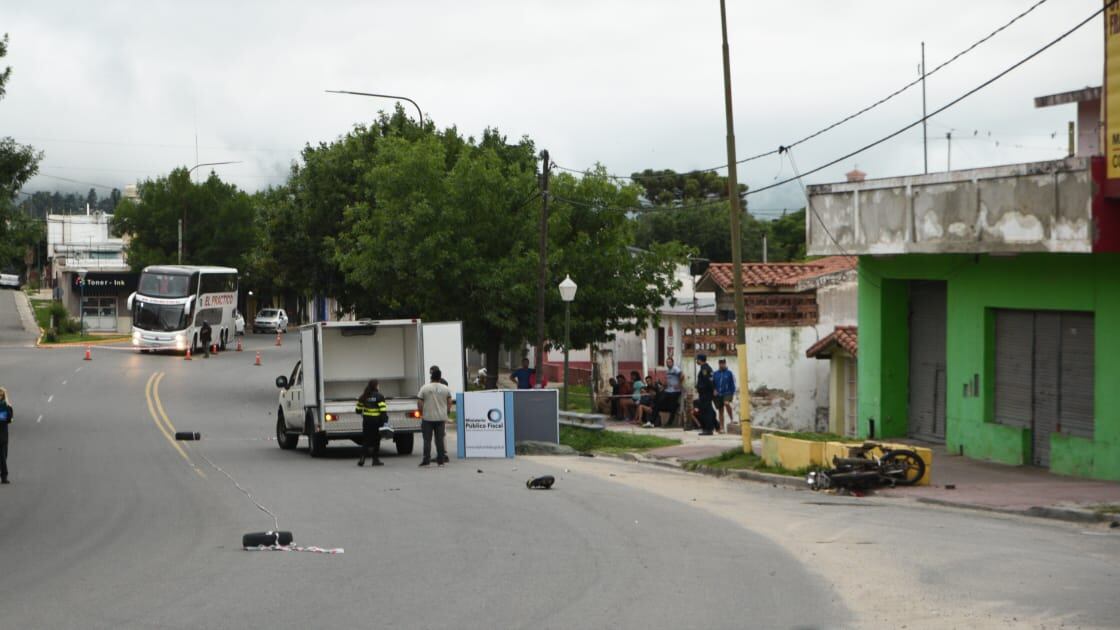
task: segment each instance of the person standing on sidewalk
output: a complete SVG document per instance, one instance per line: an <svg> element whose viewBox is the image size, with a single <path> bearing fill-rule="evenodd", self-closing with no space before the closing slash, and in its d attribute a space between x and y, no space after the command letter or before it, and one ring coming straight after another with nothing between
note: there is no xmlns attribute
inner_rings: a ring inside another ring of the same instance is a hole
<svg viewBox="0 0 1120 630"><path fill-rule="evenodd" d="M736 391L735 376L727 367L726 360L721 358L718 362L719 366L713 376L715 391L714 403L718 411L718 418L717 431L726 432L726 426L724 422L724 415L726 410L729 424L733 416L733 401Z"/></svg>
<svg viewBox="0 0 1120 630"><path fill-rule="evenodd" d="M442 373L436 368L430 372L430 382L422 387L417 394L419 400L418 405L422 416L423 458L419 466L428 466L431 462L430 456L433 437L436 439L437 465L441 466L448 463L449 459L446 454L445 445L446 424L448 420L448 410L451 404L451 392L447 385L441 384Z"/></svg>
<svg viewBox="0 0 1120 630"><path fill-rule="evenodd" d="M0 386L0 483L5 484L9 483L9 473L7 465L7 458L9 435L8 436L9 427L14 417L14 412L9 399L6 389Z"/></svg>
<svg viewBox="0 0 1120 630"><path fill-rule="evenodd" d="M664 411L670 414L667 422L667 426L671 425L680 412L680 401L682 390L682 373L679 367L675 366L674 358L670 357L666 361L665 389L658 412ZM686 426L686 420L682 418L682 427Z"/></svg>
<svg viewBox="0 0 1120 630"><path fill-rule="evenodd" d="M699 435L712 435L716 424L715 411L713 405L714 401L715 389L713 378L713 370L706 360L706 355L701 354L697 356L699 366L696 384L696 389L700 408L699 412L702 431Z"/></svg>

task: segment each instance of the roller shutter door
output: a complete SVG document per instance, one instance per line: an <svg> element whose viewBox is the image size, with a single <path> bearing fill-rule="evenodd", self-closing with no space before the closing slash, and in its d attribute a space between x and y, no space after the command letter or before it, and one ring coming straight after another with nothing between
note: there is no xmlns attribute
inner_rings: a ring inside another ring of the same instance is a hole
<svg viewBox="0 0 1120 630"><path fill-rule="evenodd" d="M946 336L946 283L941 281L911 281L910 286L910 315L909 428L910 436L942 443L945 438Z"/></svg>
<svg viewBox="0 0 1120 630"><path fill-rule="evenodd" d="M1055 432L1093 438L1093 395L1094 391L1093 314L1073 312L998 310L996 314L995 373L995 422L1030 429L1032 449L1029 461L1038 466L1049 466L1051 435Z"/></svg>
<svg viewBox="0 0 1120 630"><path fill-rule="evenodd" d="M1094 399L1094 319L1091 313L1063 313L1061 325L1061 371L1062 375L1059 424L1061 432L1080 437L1093 439Z"/></svg>

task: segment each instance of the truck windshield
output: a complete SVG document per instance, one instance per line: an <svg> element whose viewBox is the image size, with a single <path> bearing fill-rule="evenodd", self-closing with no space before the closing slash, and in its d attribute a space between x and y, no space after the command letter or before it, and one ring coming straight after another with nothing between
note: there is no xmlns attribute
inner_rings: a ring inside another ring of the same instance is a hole
<svg viewBox="0 0 1120 630"><path fill-rule="evenodd" d="M174 298L185 297L193 293L190 286L190 276L186 275L144 272L141 277L138 289L138 294L156 297Z"/></svg>
<svg viewBox="0 0 1120 630"><path fill-rule="evenodd" d="M165 305L148 303L137 300L134 304L133 317L133 325L139 328L152 331L163 332L182 330L187 327L187 320L185 316L183 304Z"/></svg>

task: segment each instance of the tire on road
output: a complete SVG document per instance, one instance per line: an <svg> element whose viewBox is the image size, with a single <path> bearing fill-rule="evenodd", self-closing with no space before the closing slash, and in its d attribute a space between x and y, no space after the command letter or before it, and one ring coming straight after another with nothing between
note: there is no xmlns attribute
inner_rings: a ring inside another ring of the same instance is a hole
<svg viewBox="0 0 1120 630"><path fill-rule="evenodd" d="M308 412L305 422L305 434L307 435L309 446L308 451L310 456L316 458L323 456L325 452L328 442L327 436L323 433L314 431L314 422L310 412Z"/></svg>
<svg viewBox="0 0 1120 630"><path fill-rule="evenodd" d="M299 433L292 433L288 432L282 408L278 408L277 417L276 436L279 447L284 450L291 450L296 448L299 437Z"/></svg>
<svg viewBox="0 0 1120 630"><path fill-rule="evenodd" d="M413 452L414 446L414 440L415 434L411 433L404 433L392 436L398 455L409 455Z"/></svg>

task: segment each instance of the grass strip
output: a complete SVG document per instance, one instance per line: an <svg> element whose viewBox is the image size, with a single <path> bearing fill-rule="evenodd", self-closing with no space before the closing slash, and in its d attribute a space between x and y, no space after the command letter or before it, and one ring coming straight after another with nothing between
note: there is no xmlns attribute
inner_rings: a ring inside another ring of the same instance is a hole
<svg viewBox="0 0 1120 630"><path fill-rule="evenodd" d="M804 477L811 471L820 467L807 467L803 469L792 470L777 466L769 466L760 456L745 452L740 448L726 450L718 456L684 463L684 468L688 470L695 470L703 466L713 468L728 470L752 470L760 472L795 477Z"/></svg>
<svg viewBox="0 0 1120 630"><path fill-rule="evenodd" d="M560 443L570 446L579 452L590 452L595 451L611 453L641 451L657 448L679 445L682 441L653 435L633 434L607 430L592 430L563 425L560 428Z"/></svg>

